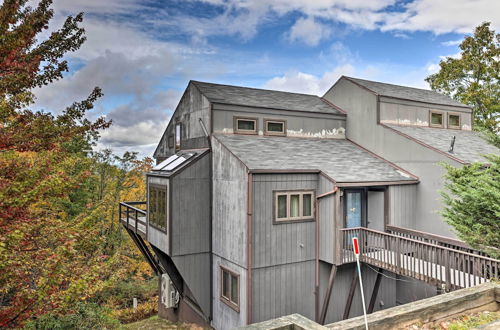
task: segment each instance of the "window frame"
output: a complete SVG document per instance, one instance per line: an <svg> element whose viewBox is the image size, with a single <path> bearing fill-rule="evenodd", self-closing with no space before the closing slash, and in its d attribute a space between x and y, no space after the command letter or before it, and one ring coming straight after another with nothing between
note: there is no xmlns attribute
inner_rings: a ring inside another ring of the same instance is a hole
<svg viewBox="0 0 500 330"><path fill-rule="evenodd" d="M176 152L181 150L182 139L182 135L183 127L182 122L176 122L174 126L174 144L175 150ZM179 132L177 129L179 126Z"/></svg>
<svg viewBox="0 0 500 330"><path fill-rule="evenodd" d="M286 136L287 128L287 121L282 119L264 119L264 135L271 136ZM268 123L279 123L283 125L283 131L281 132L268 131Z"/></svg>
<svg viewBox="0 0 500 330"><path fill-rule="evenodd" d="M170 211L169 208L170 204L169 187L169 183L164 185L160 184L150 183L148 185L148 203L147 220L147 224L155 229L165 233L168 233ZM164 205L164 209L165 209L163 222L164 228L160 223L159 219L156 219L156 215L160 213L157 211L159 208L159 202L160 200L159 195L163 191L165 194ZM152 191L156 192L154 197L155 205L151 205L151 202L153 199L151 195ZM152 212L150 211L155 210Z"/></svg>
<svg viewBox="0 0 500 330"><path fill-rule="evenodd" d="M233 271L222 265L218 265L220 266L220 300L234 310L239 313L240 311L240 298L241 294L240 289L240 275ZM236 279L238 296L237 299L237 303L232 300L233 297L228 297L224 296L223 288L224 289L223 283L224 279L224 272L229 273L229 290L231 296L232 288L232 279L233 275Z"/></svg>
<svg viewBox="0 0 500 330"><path fill-rule="evenodd" d="M273 190L273 224L293 223L300 222L304 222L315 221L316 210L315 207L315 191L310 189L304 189L300 190ZM287 195L287 217L283 218L278 218L278 197L283 195ZM299 217L291 217L290 214L291 202L290 204L291 196L299 194ZM311 194L311 215L305 216L303 214L303 195Z"/></svg>
<svg viewBox="0 0 500 330"><path fill-rule="evenodd" d="M167 139L168 140L167 143L168 148L171 149L175 147L175 137L172 133L172 135L169 135Z"/></svg>
<svg viewBox="0 0 500 330"><path fill-rule="evenodd" d="M445 111L431 110L429 112L429 127L442 128L446 127L445 126ZM436 124L432 124L432 115L435 114L440 114L442 119L441 125Z"/></svg>
<svg viewBox="0 0 500 330"><path fill-rule="evenodd" d="M451 129L454 129L461 130L462 119L461 118L461 113L455 112L448 112L447 115L447 127ZM459 122L458 121L458 126L450 125L450 119L449 121L450 116L458 116Z"/></svg>
<svg viewBox="0 0 500 330"><path fill-rule="evenodd" d="M257 135L258 133L258 127L259 119L254 117L244 117L234 116L233 121L233 128L234 126L233 132L236 134L253 135ZM239 120L249 121L253 121L255 124L255 130L250 130L238 129L238 121L241 121Z"/></svg>

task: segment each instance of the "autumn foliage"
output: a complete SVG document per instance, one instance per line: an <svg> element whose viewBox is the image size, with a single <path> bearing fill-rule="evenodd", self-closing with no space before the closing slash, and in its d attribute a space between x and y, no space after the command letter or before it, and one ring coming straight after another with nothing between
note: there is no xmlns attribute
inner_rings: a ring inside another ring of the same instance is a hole
<svg viewBox="0 0 500 330"><path fill-rule="evenodd" d="M33 88L45 85L59 79L68 68L64 55L79 48L85 40L84 31L79 25L84 15L68 17L61 28L53 32L44 40L38 40L37 36L46 29L53 14L50 0L41 0L35 8L27 7L27 0L4 0L0 7L0 327L18 327L45 314L69 314L82 309L82 303L94 303L118 309L117 303L104 298L103 293L119 284L150 279L152 274L118 223L118 202L124 200L143 200L145 193L143 173L150 169L151 159L137 160L134 153L126 153L121 157L114 156L110 151L95 153L91 151L100 131L112 124L103 118L91 122L86 116L102 93L96 87L85 100L76 102L61 110L58 115L30 109L34 101Z"/></svg>

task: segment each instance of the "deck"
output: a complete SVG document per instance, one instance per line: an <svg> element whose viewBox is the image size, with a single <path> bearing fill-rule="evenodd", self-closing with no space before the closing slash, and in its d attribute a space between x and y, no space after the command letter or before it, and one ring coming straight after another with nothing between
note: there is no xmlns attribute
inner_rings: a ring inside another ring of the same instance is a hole
<svg viewBox="0 0 500 330"><path fill-rule="evenodd" d="M146 209L147 203L145 202L121 202L119 205L120 222L129 229L133 231L135 234L139 235L143 238L147 237Z"/></svg>
<svg viewBox="0 0 500 330"><path fill-rule="evenodd" d="M406 276L442 287L449 291L461 288L466 288L490 281L493 278L498 278L499 274L500 261L489 257L468 247L458 240L455 245L450 238L445 242L438 241L439 237L431 243L421 235L417 235L413 238L406 237L405 233L396 234L393 226L392 234L361 227L340 230L342 239L340 258L340 264L355 262L355 257L352 251L351 237L358 237L360 244L360 261L370 265L388 270L396 274Z"/></svg>

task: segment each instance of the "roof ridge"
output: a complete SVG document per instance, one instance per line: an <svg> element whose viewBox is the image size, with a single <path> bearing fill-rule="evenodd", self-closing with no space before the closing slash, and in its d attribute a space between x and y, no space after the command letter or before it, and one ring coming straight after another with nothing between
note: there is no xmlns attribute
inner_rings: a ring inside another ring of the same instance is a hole
<svg viewBox="0 0 500 330"><path fill-rule="evenodd" d="M409 86L403 85L398 85L398 84L382 82L378 81L365 79L352 77L346 76L342 76L348 79L368 82L381 84L407 88L419 90L436 93L437 94L449 97L448 95L442 94L431 89L427 89ZM368 87L364 86L367 88L370 88ZM453 100L451 97L450 98Z"/></svg>
<svg viewBox="0 0 500 330"><path fill-rule="evenodd" d="M249 89L272 92L277 92L282 93L299 95L310 96L314 97L321 98L320 96L313 94L301 93L285 91L278 90L272 89L259 88L255 87L250 87L234 85L216 83L193 80L189 80L195 84L199 83L204 84L216 85L221 86L232 87L245 89Z"/></svg>

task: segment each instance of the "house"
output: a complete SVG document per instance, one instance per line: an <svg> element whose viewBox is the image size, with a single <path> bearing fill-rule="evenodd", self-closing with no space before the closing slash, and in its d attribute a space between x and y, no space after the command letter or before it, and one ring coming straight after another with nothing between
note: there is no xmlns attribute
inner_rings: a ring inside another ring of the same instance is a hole
<svg viewBox="0 0 500 330"><path fill-rule="evenodd" d="M500 262L474 250L455 238L438 213L441 207L437 190L443 187L441 161L457 166L483 160L482 154L500 152L471 131L472 121L470 108L435 92L346 77L342 77L322 98L318 96L190 81L154 153L157 164L147 176L148 192L146 201L120 203L120 220L160 279L159 315L175 321L188 321L220 329L228 329L296 313L324 324L359 315L362 311L350 239L356 235L360 240L364 291L370 312L438 294L442 291L476 285L498 275Z"/></svg>

